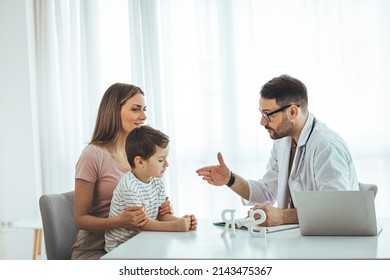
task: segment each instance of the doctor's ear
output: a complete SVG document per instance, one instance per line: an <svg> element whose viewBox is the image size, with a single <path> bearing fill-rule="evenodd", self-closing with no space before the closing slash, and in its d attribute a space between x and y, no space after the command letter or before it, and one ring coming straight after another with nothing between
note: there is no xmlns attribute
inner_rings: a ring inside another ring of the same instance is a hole
<svg viewBox="0 0 390 280"><path fill-rule="evenodd" d="M289 112L291 116L295 117L297 116L299 111L299 107L295 105L293 105L289 108Z"/></svg>

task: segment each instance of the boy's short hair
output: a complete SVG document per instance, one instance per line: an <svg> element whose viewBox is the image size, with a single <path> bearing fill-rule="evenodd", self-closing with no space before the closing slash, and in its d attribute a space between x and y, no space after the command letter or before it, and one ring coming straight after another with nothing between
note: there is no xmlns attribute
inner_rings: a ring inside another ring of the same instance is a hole
<svg viewBox="0 0 390 280"><path fill-rule="evenodd" d="M125 147L128 161L131 167L134 168L135 166L134 160L136 156L140 156L142 159L147 160L155 154L157 150L157 146L161 148L166 148L169 143L169 137L162 132L147 125L145 125L140 127L134 128L129 134L126 139Z"/></svg>

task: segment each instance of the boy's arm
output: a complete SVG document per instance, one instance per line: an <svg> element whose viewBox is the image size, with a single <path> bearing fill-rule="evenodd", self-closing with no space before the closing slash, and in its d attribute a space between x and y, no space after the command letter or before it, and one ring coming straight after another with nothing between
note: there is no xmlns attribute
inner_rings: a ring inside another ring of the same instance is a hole
<svg viewBox="0 0 390 280"><path fill-rule="evenodd" d="M190 214L192 215L186 215L181 218L190 218L190 224L191 222L190 230L194 230L197 229L197 220L194 215ZM174 221L178 219L180 219L172 214L167 214L163 216L159 216L158 219L160 221Z"/></svg>
<svg viewBox="0 0 390 280"><path fill-rule="evenodd" d="M176 221L178 218L179 220L179 218L172 214L166 214L164 215L160 215L157 217L158 221Z"/></svg>
<svg viewBox="0 0 390 280"><path fill-rule="evenodd" d="M171 218L177 218L174 220L167 220L163 221L149 220L148 221L141 229L147 231L167 231L171 232L178 231L189 231L191 226L191 219L188 217L184 218L178 218L170 214L166 215L164 215L164 217L169 215L173 217L169 217Z"/></svg>

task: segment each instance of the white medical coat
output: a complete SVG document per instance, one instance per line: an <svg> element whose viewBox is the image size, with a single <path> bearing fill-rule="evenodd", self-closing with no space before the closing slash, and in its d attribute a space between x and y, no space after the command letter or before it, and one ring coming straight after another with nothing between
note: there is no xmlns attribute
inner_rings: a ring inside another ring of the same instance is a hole
<svg viewBox="0 0 390 280"><path fill-rule="evenodd" d="M292 137L285 137L281 139L275 140L267 166L266 172L262 179L258 180L248 180L250 193L249 202L244 202L244 204L259 204L267 201L273 205L276 201L279 208L289 208L290 194L294 201L294 191L305 190L317 191L330 190L358 190L358 182L354 165L349 149L343 139L336 133L309 113L308 118L298 140L296 152L292 166L290 176L288 175L289 161Z"/></svg>

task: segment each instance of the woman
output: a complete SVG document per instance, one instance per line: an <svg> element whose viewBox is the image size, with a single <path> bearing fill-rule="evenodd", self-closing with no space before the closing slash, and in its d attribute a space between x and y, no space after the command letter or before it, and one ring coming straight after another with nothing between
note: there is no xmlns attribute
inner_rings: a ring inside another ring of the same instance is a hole
<svg viewBox="0 0 390 280"><path fill-rule="evenodd" d="M147 217L143 208L137 207L129 207L120 216L108 218L110 204L114 189L122 176L131 169L126 157L125 142L127 136L131 130L144 124L147 117L145 113L146 109L143 90L133 85L117 83L107 89L101 101L92 139L88 146L84 149L76 166L74 208L74 219L79 231L76 241L72 249L72 259L98 259L106 253L104 249L104 230L126 227L128 228L141 227L147 222ZM171 212L168 200L160 209L159 214L163 215Z"/></svg>

